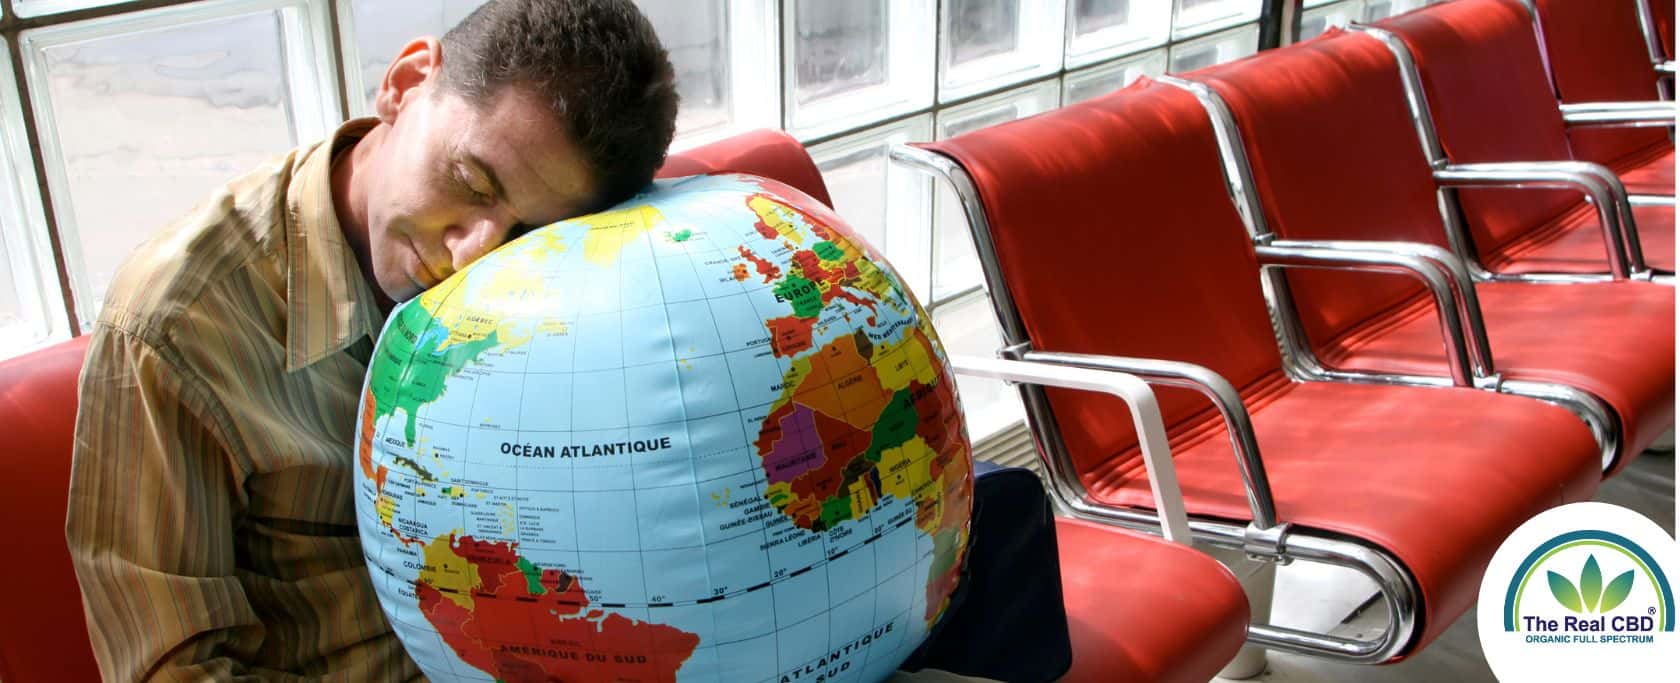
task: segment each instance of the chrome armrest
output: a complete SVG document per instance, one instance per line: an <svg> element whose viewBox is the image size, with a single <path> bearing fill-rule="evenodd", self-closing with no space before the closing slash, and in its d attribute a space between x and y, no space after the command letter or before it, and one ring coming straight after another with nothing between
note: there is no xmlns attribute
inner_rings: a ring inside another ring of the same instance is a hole
<svg viewBox="0 0 1680 683"><path fill-rule="evenodd" d="M1596 208L1607 252L1610 273L1616 280L1648 275L1632 215L1627 190L1615 173L1599 164L1576 161L1531 161L1521 162L1454 164L1435 170L1434 177L1440 187L1456 188L1471 187L1560 188L1580 191Z"/></svg>
<svg viewBox="0 0 1680 683"><path fill-rule="evenodd" d="M1662 127L1675 125L1676 103L1672 101L1648 101L1644 102L1605 102L1561 104L1560 108L1566 127Z"/></svg>
<svg viewBox="0 0 1680 683"><path fill-rule="evenodd" d="M1255 247L1259 264L1264 268L1311 268L1407 274L1423 282L1434 299L1451 377L1455 386L1492 387L1498 380L1475 287L1468 270L1461 260L1446 250L1432 245L1404 242L1358 241L1309 241L1275 240Z"/></svg>
<svg viewBox="0 0 1680 683"><path fill-rule="evenodd" d="M1046 366L1125 373L1136 376L1151 384L1192 389L1202 394L1212 402L1222 416L1244 485L1253 520L1250 541L1263 545L1270 539L1275 540L1281 532L1274 501L1249 414L1234 386L1213 370L1192 363L1101 355L1029 350L1020 355L1023 361ZM1251 554L1276 557L1277 553L1255 548Z"/></svg>
<svg viewBox="0 0 1680 683"><path fill-rule="evenodd" d="M952 355L949 359L951 368L958 374L1043 386L1108 393L1125 401L1130 410L1163 534L1167 540L1189 545L1192 538L1182 496L1158 404L1154 393L1142 379L1126 373L1002 359ZM1052 493L1066 506L1078 512L1092 506L1076 473L1064 471L1058 463L1045 461L1053 482Z"/></svg>

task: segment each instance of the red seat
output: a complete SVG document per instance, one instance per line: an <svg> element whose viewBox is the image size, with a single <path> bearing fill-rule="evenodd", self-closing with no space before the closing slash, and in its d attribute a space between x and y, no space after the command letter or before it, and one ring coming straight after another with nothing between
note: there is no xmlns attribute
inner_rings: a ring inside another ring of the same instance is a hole
<svg viewBox="0 0 1680 683"><path fill-rule="evenodd" d="M1401 38L1417 66L1432 120L1447 160L1457 164L1510 161L1606 160L1573 148L1549 81L1528 11L1514 0L1461 0L1396 16L1375 25ZM1458 196L1482 262L1492 269L1510 273L1604 271L1608 259L1595 214L1582 200L1581 193L1563 190L1459 189ZM1646 262L1655 269L1674 271L1674 219L1672 207L1638 207L1634 212ZM1666 163L1644 157L1619 169L1630 193L1674 194L1672 147L1666 146ZM1664 156L1665 147L1643 147L1645 157Z"/></svg>
<svg viewBox="0 0 1680 683"><path fill-rule="evenodd" d="M0 481L6 482L6 495L0 497L0 519L5 519L8 561L0 562L0 585L10 586L0 624L0 681L98 681L100 675L93 659L78 586L65 541L65 514L68 500L69 458L76 411L76 383L88 340L84 337L0 363L0 424L6 425L8 445L0 456Z"/></svg>
<svg viewBox="0 0 1680 683"><path fill-rule="evenodd" d="M1084 521L1058 518L1057 533L1073 655L1073 666L1061 680L1067 683L1129 681L1204 683L1219 672L1243 644L1249 615L1247 599L1232 573L1209 557L1188 547L1166 543L1158 538ZM1170 618L1171 628L1138 626L1152 624L1162 625Z"/></svg>
<svg viewBox="0 0 1680 683"><path fill-rule="evenodd" d="M1413 132L1395 58L1380 41L1362 34L1338 31L1292 47L1196 73L1221 96L1239 125L1267 223L1280 237L1303 240L1336 239L1393 240L1446 246L1432 174ZM1656 439L1674 420L1674 288L1646 282L1604 282L1557 285L1506 283L1477 285L1496 368L1507 378L1557 382L1581 389L1608 403L1620 420L1623 447L1612 465L1617 470ZM1302 319L1321 355L1349 366L1402 372L1426 366L1442 376L1443 356L1440 334L1422 336L1434 319L1424 310L1425 289L1408 278L1361 284L1340 273L1304 273L1290 278ZM1278 72L1293 74L1293 80L1275 79ZM1522 209L1512 200L1506 206L1514 213Z"/></svg>
<svg viewBox="0 0 1680 683"><path fill-rule="evenodd" d="M1638 0L1534 0L1544 37L1546 52L1558 98L1566 103L1657 100L1660 94L1657 77L1640 25ZM1653 165L1668 164L1672 175L1673 143L1666 128L1619 128L1615 129L1574 129L1568 133L1577 158L1598 162L1624 174ZM1672 181L1659 194L1674 195Z"/></svg>
<svg viewBox="0 0 1680 683"><path fill-rule="evenodd" d="M1285 375L1257 273L1256 254L1227 193L1213 130L1194 95L1162 84L1143 81L1123 90L1035 117L965 134L928 146L958 161L977 186L1003 277L991 287L1013 297L1032 349L1162 359L1203 365L1236 386L1251 415L1280 519L1295 533L1347 539L1396 560L1421 595L1421 622L1406 644L1408 653L1429 642L1473 602L1485 562L1500 539L1527 517L1553 505L1591 496L1599 476L1598 451L1584 423L1562 409L1528 399L1472 389L1426 388L1290 381ZM1047 389L1056 423L1082 481L1097 502L1137 508L1152 507L1149 485L1123 404L1106 397ZM1163 387L1158 393L1188 511L1203 519L1247 523L1252 513L1220 417L1199 394ZM1306 170L1309 179L1335 171Z"/></svg>

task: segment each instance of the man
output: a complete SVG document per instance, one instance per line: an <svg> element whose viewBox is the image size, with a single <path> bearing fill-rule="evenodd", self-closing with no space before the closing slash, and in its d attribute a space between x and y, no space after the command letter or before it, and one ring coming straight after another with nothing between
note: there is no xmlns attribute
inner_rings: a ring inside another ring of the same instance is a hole
<svg viewBox="0 0 1680 683"><path fill-rule="evenodd" d="M101 673L107 681L317 677L358 681L419 679L377 604L357 539L350 468L357 401L373 339L391 307L456 272L519 231L608 206L630 196L650 180L672 138L677 103L671 66L650 25L628 0L493 0L439 40L425 37L405 45L379 85L375 118L347 122L327 142L305 145L233 182L135 252L117 275L94 329L81 384L67 532Z"/></svg>

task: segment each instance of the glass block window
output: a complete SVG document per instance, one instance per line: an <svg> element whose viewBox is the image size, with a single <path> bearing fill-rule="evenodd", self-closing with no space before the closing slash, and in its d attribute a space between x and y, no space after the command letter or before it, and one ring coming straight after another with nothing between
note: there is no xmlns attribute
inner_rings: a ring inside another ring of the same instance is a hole
<svg viewBox="0 0 1680 683"><path fill-rule="evenodd" d="M1304 11L1301 18L1299 40L1304 40L1317 36L1332 27L1344 27L1351 23L1362 19L1365 11L1365 0L1346 0L1336 3L1319 3L1321 6Z"/></svg>
<svg viewBox="0 0 1680 683"><path fill-rule="evenodd" d="M859 121L884 120L931 105L933 94L933 34L935 2L927 0L783 0L784 44L793 54L784 64L785 128L804 140L858 127Z"/></svg>
<svg viewBox="0 0 1680 683"><path fill-rule="evenodd" d="M1167 50L1157 49L1093 68L1068 74L1063 79L1062 105L1071 104L1124 87L1141 76L1157 76L1165 73L1167 66Z"/></svg>
<svg viewBox="0 0 1680 683"><path fill-rule="evenodd" d="M1065 66L1070 69L1089 65L1121 55L1136 52L1165 44L1171 32L1172 20L1172 4L1157 0L1070 0L1067 4L1067 33L1065 45Z"/></svg>
<svg viewBox="0 0 1680 683"><path fill-rule="evenodd" d="M1172 39L1176 41L1257 20L1262 10L1262 0L1175 0Z"/></svg>
<svg viewBox="0 0 1680 683"><path fill-rule="evenodd" d="M1210 36L1173 45L1169 51L1169 73L1183 73L1250 55L1256 52L1259 30L1257 25L1249 25Z"/></svg>
<svg viewBox="0 0 1680 683"><path fill-rule="evenodd" d="M352 116L373 115L373 100L389 64L409 40L426 35L440 37L462 19L483 4L486 0L341 0L338 4L340 26L353 29L341 37L346 65L346 91L350 93Z"/></svg>
<svg viewBox="0 0 1680 683"><path fill-rule="evenodd" d="M890 145L932 139L932 116L922 115L814 146L810 150L833 200L837 212L891 263L920 301L931 301L930 226L932 179L908 169L888 162L887 153Z"/></svg>
<svg viewBox="0 0 1680 683"><path fill-rule="evenodd" d="M675 69L681 102L674 149L681 150L755 128L778 127L781 116L774 20L776 9L774 0L636 0L658 32Z"/></svg>
<svg viewBox="0 0 1680 683"><path fill-rule="evenodd" d="M0 177L0 358L16 355L63 338L68 334L67 322L29 150L22 123L23 114L16 99L7 97L0 105ZM17 90L8 49L0 54L0 88L9 93Z"/></svg>
<svg viewBox="0 0 1680 683"><path fill-rule="evenodd" d="M193 207L224 183L302 142L323 138L338 121L337 87L323 46L316 44L314 30L327 18L322 1L254 1L180 6L23 32L21 47L26 59L57 226L81 322L92 320L117 266L137 244Z"/></svg>
<svg viewBox="0 0 1680 683"><path fill-rule="evenodd" d="M940 101L949 102L1003 86L1052 73L1060 67L1063 22L1060 11L1050 11L1046 4L1060 4L1058 0L948 0L942 4L941 29L943 56L940 66Z"/></svg>

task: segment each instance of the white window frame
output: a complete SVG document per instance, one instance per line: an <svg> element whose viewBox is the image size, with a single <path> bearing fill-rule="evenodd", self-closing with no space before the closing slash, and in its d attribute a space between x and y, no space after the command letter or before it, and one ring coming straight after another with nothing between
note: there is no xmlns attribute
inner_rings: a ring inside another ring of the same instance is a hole
<svg viewBox="0 0 1680 683"><path fill-rule="evenodd" d="M1067 22L1056 19L1065 13L1066 0L1021 0L1017 8L1016 25L1019 43L1017 49L1005 53L983 57L958 66L950 62L954 53L949 25L951 3L940 2L938 37L942 57L938 66L939 103L948 103L998 88L1048 75L1059 70L1062 60L1063 32Z"/></svg>
<svg viewBox="0 0 1680 683"><path fill-rule="evenodd" d="M29 7L13 1L12 8L18 17L32 18L97 7L116 5L130 2L134 0L40 0Z"/></svg>
<svg viewBox="0 0 1680 683"><path fill-rule="evenodd" d="M783 0L782 37L788 52L782 58L783 73L784 129L801 141L808 141L857 127L862 120L867 125L888 120L933 105L936 71L934 60L935 41L926 39L926 29L937 30L936 6L934 0L893 0L887 3L887 75L884 83L848 92L801 106L797 100L797 60L795 44L797 40L797 0Z"/></svg>
<svg viewBox="0 0 1680 683"><path fill-rule="evenodd" d="M82 252L70 182L66 171L44 53L54 47L265 12L280 10L287 104L295 138L301 143L322 139L341 122L338 81L330 49L329 19L325 0L228 0L221 2L177 5L55 25L23 31L20 35L20 52L24 58L61 251L70 280L81 330L90 328L102 302L93 293Z"/></svg>
<svg viewBox="0 0 1680 683"><path fill-rule="evenodd" d="M14 281L8 285L16 287L23 319L35 321L39 325L28 338L0 338L0 360L66 339L69 335L68 321L30 149L25 134L24 113L17 98L5 97L0 116L4 117L0 127L0 163L5 165L0 172L6 182L0 184L0 191L11 208L0 220L5 228L0 236L4 243ZM0 55L0 91L11 93L18 92L9 50Z"/></svg>

